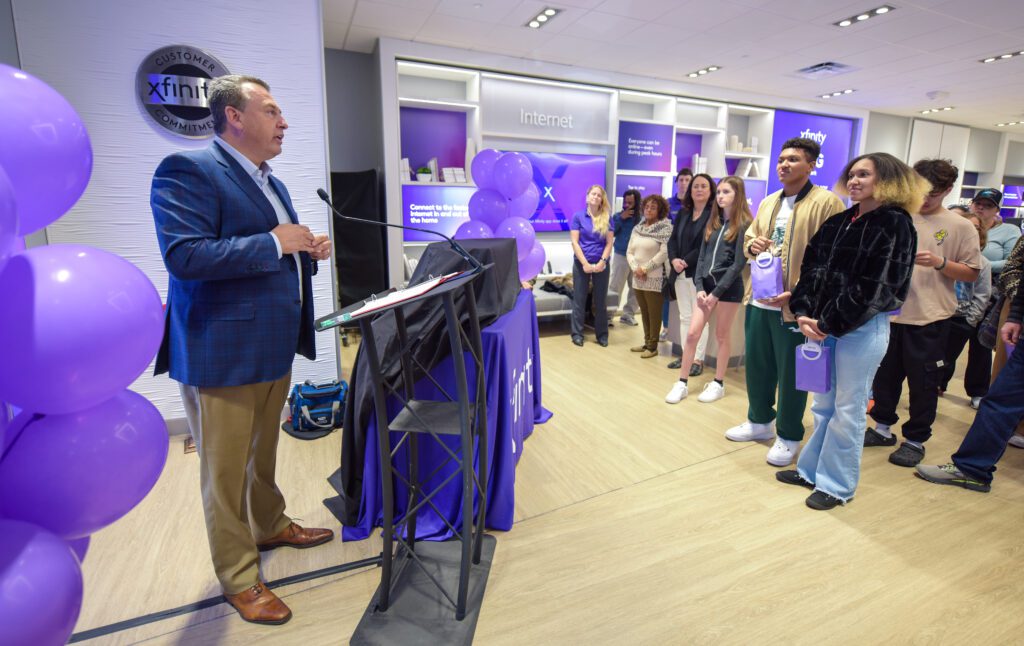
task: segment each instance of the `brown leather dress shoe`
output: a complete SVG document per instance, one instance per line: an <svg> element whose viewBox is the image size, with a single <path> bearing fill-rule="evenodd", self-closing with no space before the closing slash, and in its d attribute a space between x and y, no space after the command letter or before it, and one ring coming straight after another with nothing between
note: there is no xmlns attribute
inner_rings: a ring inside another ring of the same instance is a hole
<svg viewBox="0 0 1024 646"><path fill-rule="evenodd" d="M332 530L321 528L304 528L292 522L279 534L257 545L258 550L265 551L286 546L301 549L307 548L323 544L333 539L334 535Z"/></svg>
<svg viewBox="0 0 1024 646"><path fill-rule="evenodd" d="M255 585L237 594L224 594L225 599L235 608L243 620L258 624L279 625L288 622L292 615L288 606L262 583L258 581Z"/></svg>

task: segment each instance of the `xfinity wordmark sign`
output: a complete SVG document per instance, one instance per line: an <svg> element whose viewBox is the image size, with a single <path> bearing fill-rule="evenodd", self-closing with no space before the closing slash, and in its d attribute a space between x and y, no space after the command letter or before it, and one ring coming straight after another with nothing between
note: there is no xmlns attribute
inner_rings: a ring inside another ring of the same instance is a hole
<svg viewBox="0 0 1024 646"><path fill-rule="evenodd" d="M222 63L212 56L194 47L182 45L174 45L159 49L148 55L140 66L136 77L137 93L145 110L156 123L176 134L190 138L208 138L214 135L213 122L208 103L208 84L211 79L229 73Z"/></svg>

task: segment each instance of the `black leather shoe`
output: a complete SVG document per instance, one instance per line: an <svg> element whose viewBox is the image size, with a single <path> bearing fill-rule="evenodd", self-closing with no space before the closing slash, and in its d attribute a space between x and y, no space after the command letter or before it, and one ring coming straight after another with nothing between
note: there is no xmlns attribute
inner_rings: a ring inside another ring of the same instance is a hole
<svg viewBox="0 0 1024 646"><path fill-rule="evenodd" d="M574 344L581 347L584 345L584 339L581 337L577 336L573 336L572 339L573 344Z"/></svg>
<svg viewBox="0 0 1024 646"><path fill-rule="evenodd" d="M608 340L606 339L600 339L596 342L602 347L608 347Z"/></svg>

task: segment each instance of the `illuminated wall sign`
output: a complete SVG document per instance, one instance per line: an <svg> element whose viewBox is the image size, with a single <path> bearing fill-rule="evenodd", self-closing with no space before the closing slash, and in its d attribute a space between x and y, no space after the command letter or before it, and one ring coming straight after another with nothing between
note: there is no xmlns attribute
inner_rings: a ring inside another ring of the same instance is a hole
<svg viewBox="0 0 1024 646"><path fill-rule="evenodd" d="M612 93L608 91L487 75L483 75L481 81L481 116L484 135L539 137L551 140L610 142L610 114Z"/></svg>
<svg viewBox="0 0 1024 646"><path fill-rule="evenodd" d="M183 45L173 45L158 49L147 56L139 67L136 77L137 94L145 110L155 122L164 128L180 136L199 139L212 137L214 133L212 116L208 104L208 83L210 79L229 74L223 64L212 56L194 47Z"/></svg>

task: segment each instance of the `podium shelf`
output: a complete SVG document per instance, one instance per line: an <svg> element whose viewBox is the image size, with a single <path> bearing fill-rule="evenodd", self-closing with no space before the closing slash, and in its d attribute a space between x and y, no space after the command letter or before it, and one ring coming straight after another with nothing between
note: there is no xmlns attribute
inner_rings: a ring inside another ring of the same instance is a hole
<svg viewBox="0 0 1024 646"><path fill-rule="evenodd" d="M461 429L459 418L459 402L421 400L411 400L407 405L388 426L390 431L397 432L427 433L432 432L444 435L460 435ZM469 404L470 424L475 417L475 404Z"/></svg>

